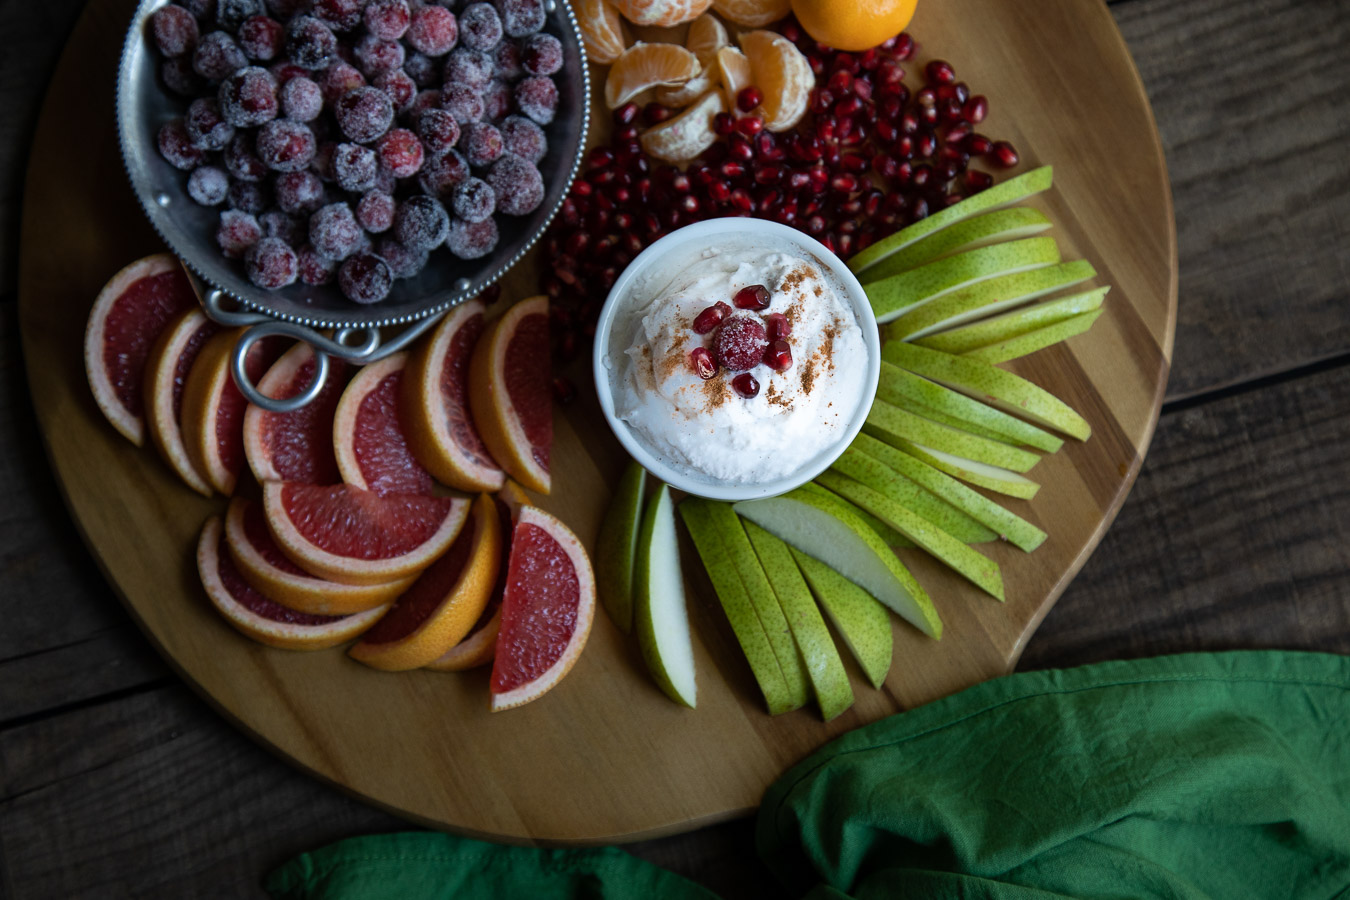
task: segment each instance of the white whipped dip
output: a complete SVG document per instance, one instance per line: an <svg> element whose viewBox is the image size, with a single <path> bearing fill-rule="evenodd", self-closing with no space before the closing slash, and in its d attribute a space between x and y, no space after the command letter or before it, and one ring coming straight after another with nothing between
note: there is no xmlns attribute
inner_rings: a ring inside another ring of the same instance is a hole
<svg viewBox="0 0 1350 900"><path fill-rule="evenodd" d="M786 252L746 239L731 238L713 248L678 250L635 280L622 308L616 312L606 361L617 414L654 455L705 480L738 484L767 482L790 476L843 439L860 403L866 403L867 347L851 306L825 267L804 251ZM743 399L730 385L737 373L722 369L706 382L693 369L689 355L695 347L713 348L715 332L701 336L693 331L694 317L720 300L732 307L732 314L759 317L768 327L767 315L781 312L791 325L792 366L780 373L761 363L749 371L761 386L757 397ZM772 293L769 307L760 311L736 310L732 299L741 288L763 284Z"/></svg>

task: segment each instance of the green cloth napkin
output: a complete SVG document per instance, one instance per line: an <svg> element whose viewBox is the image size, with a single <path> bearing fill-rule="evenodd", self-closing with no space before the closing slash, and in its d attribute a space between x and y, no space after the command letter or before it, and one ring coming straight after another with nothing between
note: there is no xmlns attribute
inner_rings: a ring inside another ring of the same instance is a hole
<svg viewBox="0 0 1350 900"><path fill-rule="evenodd" d="M1350 898L1350 660L1337 656L1284 652L1242 652L1169 657L1009 676L850 732L794 767L767 791L756 826L759 853L792 893L815 898L929 898L1019 900L1058 898ZM266 886L277 900L361 900L494 897L709 898L708 891L614 849L549 851L500 846L437 834L411 833L348 840L299 857L271 874Z"/></svg>

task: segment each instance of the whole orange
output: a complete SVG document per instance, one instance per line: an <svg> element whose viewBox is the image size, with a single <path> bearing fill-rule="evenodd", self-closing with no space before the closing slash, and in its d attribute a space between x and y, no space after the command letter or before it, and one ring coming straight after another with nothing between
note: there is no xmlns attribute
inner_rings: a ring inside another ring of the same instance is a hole
<svg viewBox="0 0 1350 900"><path fill-rule="evenodd" d="M917 0L792 0L793 11L801 25L814 39L836 49L857 52L874 47L903 31L913 17Z"/></svg>

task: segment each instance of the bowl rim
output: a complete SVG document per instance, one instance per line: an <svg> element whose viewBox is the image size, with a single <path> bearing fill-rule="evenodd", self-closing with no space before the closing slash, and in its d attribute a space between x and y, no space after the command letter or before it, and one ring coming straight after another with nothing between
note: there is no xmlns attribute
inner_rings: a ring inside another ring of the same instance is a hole
<svg viewBox="0 0 1350 900"><path fill-rule="evenodd" d="M635 258L611 288L597 321L592 357L592 367L601 409L612 432L632 457L650 473L677 490L708 499L727 501L762 499L784 494L809 482L835 462L859 434L870 410L879 383L881 356L879 327L862 285L843 260L810 235L774 221L742 217L719 217L684 226L656 241ZM739 484L716 483L698 478L672 466L653 452L615 412L613 388L607 363L615 315L627 297L633 282L661 258L688 243L730 232L791 243L816 258L835 278L852 305L868 354L863 393L847 426L834 443L791 474L766 482Z"/></svg>

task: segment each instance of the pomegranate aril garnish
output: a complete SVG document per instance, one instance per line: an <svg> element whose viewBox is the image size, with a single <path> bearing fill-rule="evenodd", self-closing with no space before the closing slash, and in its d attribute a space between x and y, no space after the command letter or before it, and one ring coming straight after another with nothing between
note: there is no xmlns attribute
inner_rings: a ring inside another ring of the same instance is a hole
<svg viewBox="0 0 1350 900"><path fill-rule="evenodd" d="M736 98L737 108L744 113L748 113L761 105L763 101L763 94L757 87L751 86L747 86L739 91Z"/></svg>
<svg viewBox="0 0 1350 900"><path fill-rule="evenodd" d="M785 371L793 365L793 360L790 345L784 340L772 340L765 352L763 363L770 368L780 372Z"/></svg>
<svg viewBox="0 0 1350 900"><path fill-rule="evenodd" d="M760 388L759 382L749 372L745 372L732 379L731 384L736 393L741 397L745 399L753 399L759 394Z"/></svg>
<svg viewBox="0 0 1350 900"><path fill-rule="evenodd" d="M990 154L995 161L1001 166L1005 168L1011 168L1016 166L1020 160L1018 153L1011 143L1004 141L999 141L994 144Z"/></svg>
<svg viewBox="0 0 1350 900"><path fill-rule="evenodd" d="M736 121L735 129L741 135L745 137L754 137L762 131L763 127L763 122L759 117L747 116Z"/></svg>
<svg viewBox="0 0 1350 900"><path fill-rule="evenodd" d="M733 296L733 303L738 309L751 310L763 310L769 306L771 299L771 292L763 285L753 285L742 288Z"/></svg>
<svg viewBox="0 0 1350 900"><path fill-rule="evenodd" d="M917 50L917 44L908 33L901 33L895 40L895 44L891 51L895 59L902 61L907 61L913 58Z"/></svg>
<svg viewBox="0 0 1350 900"><path fill-rule="evenodd" d="M955 80L955 71L951 64L943 60L937 59L929 62L925 69L925 77L930 84L943 85L951 85Z"/></svg>
<svg viewBox="0 0 1350 900"><path fill-rule="evenodd" d="M612 121L617 126L624 126L633 124L637 119L642 110L636 103L630 102L615 109L612 114Z"/></svg>
<svg viewBox="0 0 1350 900"><path fill-rule="evenodd" d="M700 312L695 318L693 324L693 329L696 334L703 335L707 334L714 330L732 311L726 303L719 301Z"/></svg>
<svg viewBox="0 0 1350 900"><path fill-rule="evenodd" d="M695 373L703 380L714 378L718 371L718 366L708 349L701 347L696 347L690 353L691 366Z"/></svg>
<svg viewBox="0 0 1350 900"><path fill-rule="evenodd" d="M770 313L765 317L767 336L770 341L782 341L791 335L791 323L783 313Z"/></svg>
<svg viewBox="0 0 1350 900"><path fill-rule="evenodd" d="M968 189L972 194L989 188L992 184L992 177L985 173L973 170L968 170L965 175L965 182Z"/></svg>
<svg viewBox="0 0 1350 900"><path fill-rule="evenodd" d="M642 112L644 122L651 127L666 121L672 117L676 113L671 108L662 104L653 102L645 105Z"/></svg>

